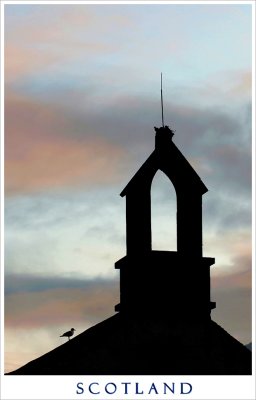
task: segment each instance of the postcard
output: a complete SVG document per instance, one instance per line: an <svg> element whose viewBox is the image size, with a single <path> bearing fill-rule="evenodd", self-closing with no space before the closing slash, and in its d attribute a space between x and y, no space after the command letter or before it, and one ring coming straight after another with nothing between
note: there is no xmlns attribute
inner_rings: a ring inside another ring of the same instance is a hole
<svg viewBox="0 0 256 400"><path fill-rule="evenodd" d="M1 159L2 163L1 314L1 398L6 400L31 399L145 400L156 399L255 399L255 341L254 257L255 147L254 122L255 113L254 78L254 2L218 1L126 1L59 1L3 1L1 5L2 31L2 94Z"/></svg>

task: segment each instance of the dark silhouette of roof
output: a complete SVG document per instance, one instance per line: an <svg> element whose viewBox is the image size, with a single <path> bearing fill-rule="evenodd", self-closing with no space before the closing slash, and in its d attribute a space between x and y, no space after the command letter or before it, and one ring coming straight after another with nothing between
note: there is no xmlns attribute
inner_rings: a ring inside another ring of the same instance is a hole
<svg viewBox="0 0 256 400"><path fill-rule="evenodd" d="M183 324L173 325L171 320L154 322L150 320L139 319L129 320L122 318L121 313L110 318L85 331L64 344L11 373L15 375L80 375L84 374L101 375L128 375L132 374L157 375L165 374L170 375L242 375L251 373L251 352L212 320L206 324L187 324L185 320Z"/></svg>

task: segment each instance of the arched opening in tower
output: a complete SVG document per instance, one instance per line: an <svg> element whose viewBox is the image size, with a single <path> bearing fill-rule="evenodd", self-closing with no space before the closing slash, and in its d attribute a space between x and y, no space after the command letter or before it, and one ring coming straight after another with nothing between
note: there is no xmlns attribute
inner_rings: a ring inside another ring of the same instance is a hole
<svg viewBox="0 0 256 400"><path fill-rule="evenodd" d="M173 184L165 174L161 171L158 170L152 182L151 191L151 224L152 246L152 250L156 250L177 251L177 221L176 217L177 207L176 193Z"/></svg>

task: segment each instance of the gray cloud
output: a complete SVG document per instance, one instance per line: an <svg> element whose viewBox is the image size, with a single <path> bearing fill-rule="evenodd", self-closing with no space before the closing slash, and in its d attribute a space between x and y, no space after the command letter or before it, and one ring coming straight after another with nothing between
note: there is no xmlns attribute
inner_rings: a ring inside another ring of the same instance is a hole
<svg viewBox="0 0 256 400"><path fill-rule="evenodd" d="M247 199L243 196L232 197L232 194L224 196L217 193L209 192L204 198L203 206L204 220L204 224L205 230L214 226L218 235L221 231L225 231L237 229L250 229L251 225L251 206L250 197Z"/></svg>
<svg viewBox="0 0 256 400"><path fill-rule="evenodd" d="M15 274L6 274L5 279L5 295L7 296L15 293L26 292L44 292L55 289L75 289L94 290L101 288L101 290L111 290L118 285L117 280L109 279L98 278L90 279L82 279L68 278L53 276L44 276L42 277L31 274L21 273Z"/></svg>
<svg viewBox="0 0 256 400"><path fill-rule="evenodd" d="M128 157L121 162L120 169L122 180L119 184L115 183L91 188L87 186L79 191L55 190L43 195L11 197L6 201L6 239L11 233L9 244L22 230L42 236L42 241L46 241L49 234L49 241L54 243L54 234L60 229L65 233L65 227L69 224L71 230L78 232L79 240L86 241L93 237L100 236L105 243L110 242L115 238L115 243L120 245L120 252L125 246L125 201L118 196L123 188L154 148L154 134L153 127L159 119L159 110L155 101L149 97L119 97L109 105L102 105L91 114L88 109L78 110L68 109L73 117L74 129L72 134L81 137L81 144L86 145L86 138L94 131L100 136L106 136L110 141L120 143ZM247 103L238 110L188 104L182 106L177 103L166 104L166 121L172 120L172 127L177 130L173 140L192 164L210 191L204 196L204 230L214 228L217 235L237 228L250 229L251 223L251 136L250 118L251 108ZM167 211L167 201L176 207L170 196L168 182L159 183L157 200L162 203L162 214ZM7 254L8 265L17 264L17 254L14 261L10 250ZM62 104L64 113L69 104ZM64 131L62 135L71 135L70 131ZM81 248L81 242L76 247ZM22 239L18 238L17 244ZM120 215L122 224L120 227Z"/></svg>
<svg viewBox="0 0 256 400"><path fill-rule="evenodd" d="M180 105L179 101L165 102L165 122L176 130L174 141L189 160L198 159L201 176L211 188L224 186L233 193L239 190L248 193L250 189L251 177L251 107L249 103L229 108L214 105L190 104L189 101ZM74 117L74 128L71 135L76 135L84 140L92 132L124 147L128 157L120 167L124 180L132 175L154 148L154 125L160 125L160 108L158 102L153 97L116 95L114 100L109 99L107 103L98 107L95 103L94 113L86 105L81 109L72 110ZM82 101L83 93L77 93L77 99ZM194 96L188 89L188 99ZM62 104L64 109L68 108L69 104ZM69 132L63 133L69 135Z"/></svg>

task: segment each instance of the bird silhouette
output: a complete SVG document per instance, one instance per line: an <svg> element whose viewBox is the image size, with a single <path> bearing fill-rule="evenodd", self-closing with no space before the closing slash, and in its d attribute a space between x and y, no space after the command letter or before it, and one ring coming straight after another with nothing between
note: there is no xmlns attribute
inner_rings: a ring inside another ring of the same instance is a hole
<svg viewBox="0 0 256 400"><path fill-rule="evenodd" d="M73 336L75 329L73 328L71 328L71 330L64 333L59 337L68 337L68 340L70 340L70 337Z"/></svg>

